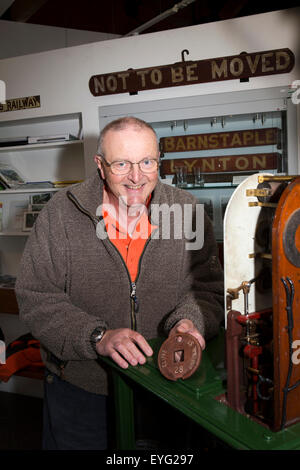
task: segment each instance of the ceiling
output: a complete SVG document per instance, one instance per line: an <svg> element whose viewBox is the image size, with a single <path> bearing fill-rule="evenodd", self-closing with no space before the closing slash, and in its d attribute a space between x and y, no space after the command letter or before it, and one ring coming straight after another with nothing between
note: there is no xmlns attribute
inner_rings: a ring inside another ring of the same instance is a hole
<svg viewBox="0 0 300 470"><path fill-rule="evenodd" d="M0 0L0 19L4 20L59 27L116 34L121 36L154 32L201 24L233 18L295 7L299 5L299 0L294 0L277 1L275 5L268 1L265 5L262 0L171 0L85 0L85 2L72 0Z"/></svg>

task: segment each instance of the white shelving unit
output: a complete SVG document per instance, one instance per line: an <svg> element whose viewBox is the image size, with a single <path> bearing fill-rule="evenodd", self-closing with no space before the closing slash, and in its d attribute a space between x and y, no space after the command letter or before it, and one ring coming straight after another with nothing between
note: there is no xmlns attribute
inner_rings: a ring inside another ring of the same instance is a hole
<svg viewBox="0 0 300 470"><path fill-rule="evenodd" d="M154 128L159 138L195 134L262 129L268 127L281 129L285 140L282 150L276 145L234 148L196 150L165 153L163 160L207 157L264 153L281 153L289 174L295 174L299 171L295 156L297 152L297 131L289 132L290 127L294 130L294 124L296 120L296 106L292 106L280 87L269 88L269 89L210 94L200 96L135 103L104 106L99 107L99 120L101 129L111 121L125 115L133 115L150 123ZM201 188L187 188L197 199L207 207L211 206L210 212L213 216L213 222L216 239L222 243L223 238L223 215L226 205L234 190L236 185L228 186L225 179L217 184L206 184ZM283 130L287 126L287 133ZM277 172L276 168L272 172Z"/></svg>
<svg viewBox="0 0 300 470"><path fill-rule="evenodd" d="M0 147L0 153L3 152L7 153L9 151L23 151L40 149L44 149L53 147L57 147L73 145L78 145L79 143L83 143L83 140L75 139L77 140L67 141L60 141L62 142L55 141L47 143L40 143L23 145L19 145L4 147Z"/></svg>
<svg viewBox="0 0 300 470"><path fill-rule="evenodd" d="M82 133L82 120L81 113L74 113L74 114L45 117L0 122L0 139L30 137L52 136L63 134L69 134L75 138L68 141L54 141L47 143L42 143L19 145L0 147L0 163L5 163L13 165L20 173L26 181L34 181L66 179L79 179L82 175L84 170L82 146L83 148Z"/></svg>
<svg viewBox="0 0 300 470"><path fill-rule="evenodd" d="M68 134L72 135L72 140L66 141L54 141L47 143L26 144L0 147L0 166L4 164L14 168L26 182L50 181L52 182L82 180L84 176L84 159L82 133L82 120L81 113L0 122L0 139L12 138L50 136ZM0 233L0 251L1 273L16 276L18 272L18 267L29 232L23 230L23 214L29 204L31 194L54 193L58 188L36 188L7 189L0 192L0 202L2 202L2 227Z"/></svg>
<svg viewBox="0 0 300 470"><path fill-rule="evenodd" d="M47 143L40 143L0 147L0 166L4 164L15 169L25 182L52 181L50 182L84 180L85 172L82 132L82 118L81 113L71 114L0 122L0 139L28 137L50 136L64 134L70 134L76 138L68 141L54 141ZM0 233L0 275L17 276L21 258L30 232L23 230L24 211L27 210L32 195L50 193L54 194L59 188L44 188L32 187L25 189L24 187L20 189L8 189L0 191L0 201L2 205L2 225ZM11 296L14 292L5 292L6 289L0 289L0 324L4 332L7 345L14 339L27 332L26 326L21 323L17 315L11 313L17 313L17 308L12 310L4 299ZM13 376L8 383L0 383L0 390L10 392L41 397L43 393L41 381L34 380L30 374L25 376Z"/></svg>

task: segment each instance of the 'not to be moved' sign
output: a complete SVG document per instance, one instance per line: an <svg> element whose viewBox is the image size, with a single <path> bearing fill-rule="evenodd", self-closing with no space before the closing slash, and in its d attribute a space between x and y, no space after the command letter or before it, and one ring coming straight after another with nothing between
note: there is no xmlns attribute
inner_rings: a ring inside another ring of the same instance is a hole
<svg viewBox="0 0 300 470"><path fill-rule="evenodd" d="M294 55L289 48L280 49L251 53L242 53L238 55L195 61L186 61L165 65L139 69L129 69L124 71L95 75L90 78L89 83L90 92L95 96L101 96L113 94L128 93L136 93L139 91L203 83L237 79L245 79L262 76L286 73L290 72L294 66L295 60Z"/></svg>

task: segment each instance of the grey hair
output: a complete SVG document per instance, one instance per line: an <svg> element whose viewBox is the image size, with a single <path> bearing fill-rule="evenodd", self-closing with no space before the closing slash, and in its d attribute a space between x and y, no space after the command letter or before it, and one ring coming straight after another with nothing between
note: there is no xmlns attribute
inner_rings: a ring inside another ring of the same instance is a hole
<svg viewBox="0 0 300 470"><path fill-rule="evenodd" d="M156 139L158 151L159 151L159 146L157 137L156 133L151 125L144 121L138 118L131 116L127 116L120 118L109 123L101 130L98 141L97 150L97 155L104 156L103 143L105 137L108 131L112 130L113 131L121 131L126 129L130 127L136 128L138 130L148 129L152 131Z"/></svg>

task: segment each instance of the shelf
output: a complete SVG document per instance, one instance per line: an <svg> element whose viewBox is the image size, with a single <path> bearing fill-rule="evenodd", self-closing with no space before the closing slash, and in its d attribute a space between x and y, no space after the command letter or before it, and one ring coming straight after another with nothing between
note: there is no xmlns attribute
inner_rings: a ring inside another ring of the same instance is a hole
<svg viewBox="0 0 300 470"><path fill-rule="evenodd" d="M1 190L0 193L0 198L1 196L2 195L16 194L27 193L45 193L58 191L58 190L62 188L39 188L35 187L37 188L23 189L9 189Z"/></svg>
<svg viewBox="0 0 300 470"><path fill-rule="evenodd" d="M185 186L175 186L181 189L189 190L190 189L202 189L204 188L204 184L200 185L188 184Z"/></svg>
<svg viewBox="0 0 300 470"><path fill-rule="evenodd" d="M26 232L20 231L3 231L5 232L0 232L0 237L7 236L21 236L25 237L29 235L30 233L30 231Z"/></svg>
<svg viewBox="0 0 300 470"><path fill-rule="evenodd" d="M202 186L193 186L185 188L182 189L194 190L197 190L218 189L235 188L239 185L235 184L228 184L224 183L226 184L206 184Z"/></svg>
<svg viewBox="0 0 300 470"><path fill-rule="evenodd" d="M8 152L18 150L22 151L26 150L30 150L42 148L56 147L72 145L81 144L83 143L83 140L79 140L65 141L59 141L47 143L28 144L22 145L10 146L4 147L0 147L0 152Z"/></svg>
<svg viewBox="0 0 300 470"><path fill-rule="evenodd" d="M205 184L200 186L192 185L188 185L184 187L180 187L176 186L177 187L180 189L189 190L198 190L217 189L235 188L239 185L238 184L228 183L207 183Z"/></svg>

